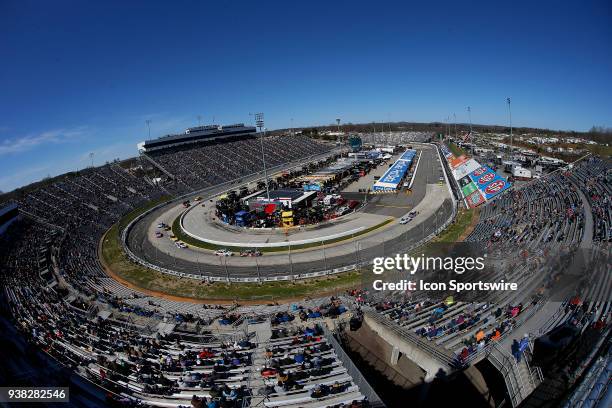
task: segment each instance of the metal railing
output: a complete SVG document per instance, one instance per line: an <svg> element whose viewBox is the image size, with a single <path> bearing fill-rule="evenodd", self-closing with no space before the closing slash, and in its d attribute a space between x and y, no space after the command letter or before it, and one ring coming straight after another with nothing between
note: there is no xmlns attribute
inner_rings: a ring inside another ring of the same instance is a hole
<svg viewBox="0 0 612 408"><path fill-rule="evenodd" d="M325 325L320 325L323 329L324 335L328 342L333 348L335 353L346 369L348 374L350 375L354 384L358 387L360 392L366 397L371 407L377 408L378 407L385 407L385 405L376 392L368 382L349 356L346 353L334 335Z"/></svg>
<svg viewBox="0 0 612 408"><path fill-rule="evenodd" d="M516 362L512 356L507 355L504 351L500 349L498 345L494 343L492 347L489 350L488 359L501 374L504 379L512 407L518 406L523 399L522 390L523 387L520 378L520 374Z"/></svg>
<svg viewBox="0 0 612 408"><path fill-rule="evenodd" d="M382 325L402 339L407 341L412 344L416 345L420 350L424 351L439 362L449 366L449 368L453 360L452 354L447 350L435 345L436 344L423 339L408 329L382 316L378 313L370 308L364 307L364 314Z"/></svg>

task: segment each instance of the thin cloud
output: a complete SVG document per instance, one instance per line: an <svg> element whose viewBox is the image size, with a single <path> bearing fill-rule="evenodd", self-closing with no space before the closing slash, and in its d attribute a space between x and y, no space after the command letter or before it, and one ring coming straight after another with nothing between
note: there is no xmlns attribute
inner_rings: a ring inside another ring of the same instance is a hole
<svg viewBox="0 0 612 408"><path fill-rule="evenodd" d="M108 161L111 161L118 158L123 159L136 156L137 151L135 143L115 143L101 148L95 149L82 153L79 158L78 163L82 165L83 164L89 165L91 162L90 154L93 153L94 165L100 165Z"/></svg>
<svg viewBox="0 0 612 408"><path fill-rule="evenodd" d="M7 139L0 142L0 156L5 155L19 153L34 149L39 146L47 144L57 144L69 142L83 135L85 132L85 128L77 128L75 129L62 129L47 131L38 134L25 136L12 139Z"/></svg>
<svg viewBox="0 0 612 408"><path fill-rule="evenodd" d="M52 169L50 165L46 164L41 166L28 167L7 175L0 176L0 191L7 192L19 187L41 179L48 175Z"/></svg>

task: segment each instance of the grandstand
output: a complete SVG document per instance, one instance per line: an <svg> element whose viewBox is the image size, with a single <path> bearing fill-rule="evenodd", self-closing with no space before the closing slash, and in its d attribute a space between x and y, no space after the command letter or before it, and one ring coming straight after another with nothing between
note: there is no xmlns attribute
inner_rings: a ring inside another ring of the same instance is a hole
<svg viewBox="0 0 612 408"><path fill-rule="evenodd" d="M255 127L245 125L241 123L232 125L211 125L188 128L183 134L174 134L163 136L159 138L151 140L146 140L138 144L137 148L139 152L150 152L185 145L197 143L205 141L216 141L228 138L234 138L238 136L255 135L256 131Z"/></svg>
<svg viewBox="0 0 612 408"><path fill-rule="evenodd" d="M545 177L504 193L482 207L478 223L465 241L481 247L484 253L503 253L507 264L496 272L498 276L488 278L493 282L501 278L522 284L525 289L513 294L506 293L501 296L481 296L477 302L449 302L443 298L432 298L416 294L408 301L401 294L397 300L365 297L366 320L374 318L373 327L386 327L430 354L418 364L425 370L432 365L429 360L442 361L457 368L475 364L485 358L505 374L511 405L516 406L544 381L540 367L531 367L534 339L564 325L576 326L583 332L591 327L599 327L594 331L597 338L605 339L609 331L610 314L612 310L612 278L609 272L609 246L592 246L593 242L609 242L609 188L610 164L596 157L588 157L566 170L554 172ZM594 271L584 275L575 292L566 294L560 301L548 292L559 271L566 269L573 252L586 250L592 256L599 256L599 260L590 264ZM520 351L524 356L516 364L510 354L512 340L520 339L526 331L529 347ZM539 257L547 250L552 254L544 261ZM419 343L419 338L426 339L427 343ZM536 255L525 258L524 253Z"/></svg>
<svg viewBox="0 0 612 408"><path fill-rule="evenodd" d="M19 216L18 206L14 203L10 203L0 208L0 236L4 233L10 224L17 220Z"/></svg>
<svg viewBox="0 0 612 408"><path fill-rule="evenodd" d="M612 205L610 201L612 165L599 157L590 157L531 182L505 190L480 206L478 221L464 240L492 255L506 254L506 262L490 279L504 278L522 283L528 290L483 298L473 302L450 302L416 293L412 298L378 298L368 295L315 298L289 304L237 305L207 305L152 296L120 284L106 274L98 259L98 248L104 233L132 210L166 197L198 192L251 176L263 170L260 141L253 137L254 129L239 125L218 128L200 127L141 145L141 163L150 163L151 172L143 176L115 162L25 189L4 212L12 215L18 207L23 219L7 224L0 251L3 310L24 339L62 366L103 390L100 405L177 407L181 406L264 407L362 407L383 405L383 401L343 350L332 331L364 313L364 321L390 332L404 343L422 351L432 366L452 372L486 360L505 373L510 405L516 406L547 380L541 369L531 365L535 338L567 323L584 333L590 329L603 338L608 335L612 298L612 277L602 262L578 286L577 291L557 302L546 289L576 250L590 248L605 253L612 238ZM333 151L330 146L302 136L267 136L263 141L267 167L277 168ZM594 355L588 358L597 363L584 372L590 373L566 400L602 401L606 392L594 386L607 366ZM521 350L516 361L511 346L527 332L529 347ZM542 262L541 253L549 250L555 255ZM387 250L400 248L401 236ZM161 172L168 177L153 181ZM528 256L517 256L526 249Z"/></svg>
<svg viewBox="0 0 612 408"><path fill-rule="evenodd" d="M177 193L182 192L194 191L218 185L233 180L238 180L250 174L263 171L263 165L260 142L253 137L244 137L211 142L207 140L194 145L183 145L142 153L143 157L147 158L157 167L176 181L178 186L174 187ZM264 150L266 165L270 170L284 163L288 163L298 159L314 156L331 150L329 146L316 142L304 136L297 136L288 137L283 136L269 136L264 139Z"/></svg>

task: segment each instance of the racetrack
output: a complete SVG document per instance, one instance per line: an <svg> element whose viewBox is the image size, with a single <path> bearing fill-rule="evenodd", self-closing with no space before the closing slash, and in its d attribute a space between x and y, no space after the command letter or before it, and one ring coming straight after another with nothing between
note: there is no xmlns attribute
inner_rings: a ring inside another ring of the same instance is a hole
<svg viewBox="0 0 612 408"><path fill-rule="evenodd" d="M134 225L128 234L127 243L130 249L134 254L147 262L178 272L216 277L235 278L276 277L290 275L297 275L339 268L383 256L391 256L412 246L431 234L452 216L453 206L447 186L438 184L441 169L437 153L428 147L423 149L423 155L416 174L411 195L404 192L369 196L367 205L361 211L367 214L383 215L398 218L414 209L420 212L414 221L402 226L396 221L389 225L360 237L350 238L346 241L310 249L268 254L258 258L224 257L217 257L210 251L197 248L179 249L168 239L154 239L155 226L160 220L169 224L184 210L178 203L163 207L145 216ZM218 194L225 189L207 191L205 198Z"/></svg>

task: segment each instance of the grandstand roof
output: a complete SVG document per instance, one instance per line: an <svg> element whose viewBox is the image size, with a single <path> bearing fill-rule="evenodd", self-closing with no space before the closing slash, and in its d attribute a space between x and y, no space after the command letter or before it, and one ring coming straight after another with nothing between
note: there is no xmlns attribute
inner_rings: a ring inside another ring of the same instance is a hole
<svg viewBox="0 0 612 408"><path fill-rule="evenodd" d="M138 144L138 151L147 151L160 149L190 143L194 143L203 140L213 139L222 137L243 135L256 133L256 128L252 126L245 126L243 123L223 126L211 125L189 128L183 133L166 135L155 139L146 140Z"/></svg>

